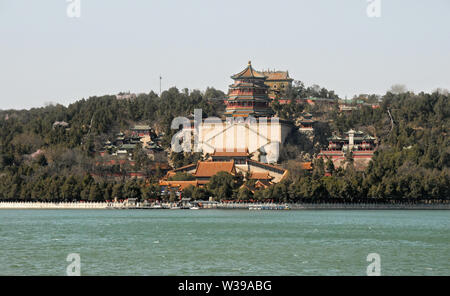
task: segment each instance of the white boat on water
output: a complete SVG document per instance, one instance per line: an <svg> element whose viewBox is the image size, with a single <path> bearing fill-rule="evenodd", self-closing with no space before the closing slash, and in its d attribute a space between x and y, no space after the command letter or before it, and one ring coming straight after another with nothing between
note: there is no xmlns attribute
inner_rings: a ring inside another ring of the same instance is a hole
<svg viewBox="0 0 450 296"><path fill-rule="evenodd" d="M200 208L196 206L193 206L188 209L194 210L198 210Z"/></svg>

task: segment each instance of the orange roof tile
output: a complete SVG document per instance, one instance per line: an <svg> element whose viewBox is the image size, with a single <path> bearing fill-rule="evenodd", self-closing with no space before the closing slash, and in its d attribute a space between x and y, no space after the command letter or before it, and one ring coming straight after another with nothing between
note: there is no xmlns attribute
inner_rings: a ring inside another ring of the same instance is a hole
<svg viewBox="0 0 450 296"><path fill-rule="evenodd" d="M222 171L227 172L231 174L235 173L234 161L222 162L203 161L205 162L198 162L197 168L195 173L193 174L197 177L211 177L216 174Z"/></svg>
<svg viewBox="0 0 450 296"><path fill-rule="evenodd" d="M266 188L273 184L273 183L269 182L271 181L265 180L257 180L255 184L255 188Z"/></svg>
<svg viewBox="0 0 450 296"><path fill-rule="evenodd" d="M228 157L235 156L248 156L248 149L245 149L245 151L239 151L239 150L235 148L233 151L229 151L217 150L211 155L214 156L224 156Z"/></svg>
<svg viewBox="0 0 450 296"><path fill-rule="evenodd" d="M176 175L176 173L181 172L186 172L192 170L194 170L196 167L196 163L194 163L175 169L171 170L166 173L165 179L167 179Z"/></svg>
<svg viewBox="0 0 450 296"><path fill-rule="evenodd" d="M176 172L172 171L168 171L166 174L165 178L167 179L176 175Z"/></svg>
<svg viewBox="0 0 450 296"><path fill-rule="evenodd" d="M270 180L274 178L269 175L269 172L252 172L250 176L250 179L263 180Z"/></svg>
<svg viewBox="0 0 450 296"><path fill-rule="evenodd" d="M159 185L162 186L179 187L180 190L184 190L186 188L191 185L195 187L198 187L198 181L169 181L161 180L160 182L159 180Z"/></svg>
<svg viewBox="0 0 450 296"><path fill-rule="evenodd" d="M251 61L249 61L248 66L242 71L230 77L233 79L246 78L264 78L265 80L266 76L265 75L253 69L251 65Z"/></svg>
<svg viewBox="0 0 450 296"><path fill-rule="evenodd" d="M301 164L301 168L304 170L312 170L312 163L310 162L302 162Z"/></svg>
<svg viewBox="0 0 450 296"><path fill-rule="evenodd" d="M171 172L176 172L188 170L195 168L196 164L194 162L193 164L185 165L187 166L180 167L176 169L171 170Z"/></svg>
<svg viewBox="0 0 450 296"><path fill-rule="evenodd" d="M278 71L274 72L270 71L264 71L263 73L267 78L267 80L285 80L292 81L293 79L289 77L289 75L288 71Z"/></svg>

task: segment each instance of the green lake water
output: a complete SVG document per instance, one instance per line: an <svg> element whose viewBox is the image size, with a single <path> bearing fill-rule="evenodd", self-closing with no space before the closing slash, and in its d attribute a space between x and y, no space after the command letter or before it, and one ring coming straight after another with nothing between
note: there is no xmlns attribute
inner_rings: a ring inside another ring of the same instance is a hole
<svg viewBox="0 0 450 296"><path fill-rule="evenodd" d="M68 264L66 260L69 253L79 253L81 260L81 275L365 275L368 264L366 260L368 253L379 253L381 260L381 275L450 275L450 211L421 211L415 210L363 211L313 211L184 210L0 210L0 275L65 275Z"/></svg>

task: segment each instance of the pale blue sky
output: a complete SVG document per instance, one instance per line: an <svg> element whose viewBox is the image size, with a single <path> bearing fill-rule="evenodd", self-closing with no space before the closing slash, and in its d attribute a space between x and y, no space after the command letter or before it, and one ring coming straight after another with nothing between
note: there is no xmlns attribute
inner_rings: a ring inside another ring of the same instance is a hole
<svg viewBox="0 0 450 296"><path fill-rule="evenodd" d="M66 12L68 3L64 0L0 0L0 109L37 107L51 101L66 104L94 95L113 94L123 91L142 92L159 91L159 74L163 76L163 89L174 87L204 90L209 85L225 91L231 82L230 76L242 70L250 59L256 69L288 70L292 78L304 81L306 85L317 84L336 91L342 97L363 93L375 93L382 94L394 84L404 84L413 91L431 91L437 87L450 88L450 0L381 0L381 18L369 18L366 13L367 0L316 0L312 1L290 0L239 0L81 0L81 18L68 18Z"/></svg>

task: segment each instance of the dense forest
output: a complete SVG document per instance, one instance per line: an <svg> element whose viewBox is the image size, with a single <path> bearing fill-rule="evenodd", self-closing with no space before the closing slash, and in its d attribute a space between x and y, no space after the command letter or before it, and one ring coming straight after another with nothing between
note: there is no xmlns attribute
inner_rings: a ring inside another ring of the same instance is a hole
<svg viewBox="0 0 450 296"><path fill-rule="evenodd" d="M260 193L269 196L282 196L285 200L298 201L323 201L348 202L363 201L386 202L415 202L448 200L450 196L450 138L448 134L450 123L450 99L448 95L436 92L432 94L406 92L397 94L388 92L381 100L381 107L374 109L365 105L349 114L341 114L336 110L329 112L330 121L329 130L342 133L352 128L368 131L379 139L379 145L374 157L365 171L361 172L357 171L350 165L345 169L335 169L332 163L316 160L312 174L304 174L288 163L291 173L290 179ZM324 176L325 171L331 172L332 176Z"/></svg>
<svg viewBox="0 0 450 296"><path fill-rule="evenodd" d="M280 164L289 170L289 176L282 182L263 190L250 190L253 184L241 176L232 177L220 172L206 188L188 188L184 194L195 199L203 199L212 196L219 199L256 200L270 200L286 202L353 202L362 201L385 202L415 202L448 200L450 193L450 146L448 132L450 125L450 95L440 92L415 94L411 92L393 93L389 92L379 98L369 98L380 102L380 108L361 107L346 115L341 114L337 107L326 110L319 105L313 106L299 104L294 100L289 104L282 105L275 101L272 107L281 118L295 120L304 111L312 112L323 116L316 129L316 137L312 140L294 131L281 152ZM28 110L0 110L0 200L109 200L115 197L158 198L173 199L174 195L161 197L157 181L163 174L159 171L152 174L146 180L124 179L120 181L94 180L90 174L95 168L96 153L104 140L136 123L149 124L161 135L164 148L169 147L171 137L175 131L170 129L171 120L177 116L190 116L195 108L201 108L205 116L220 116L224 107L220 99L226 94L211 87L203 91L172 88L159 95L154 93L142 94L131 100L119 100L114 96L93 97L81 100L67 106L54 105ZM351 164L344 168L335 169L332 163L315 160L313 172L302 171L297 164L307 156L311 159L333 132L343 132L355 128L368 132L378 138L378 148L372 161L365 171L356 171ZM336 98L334 92L318 87L305 88L301 82L288 91L291 98L313 96ZM175 168L202 158L200 154L173 153L169 158ZM137 151L132 157L143 167L151 165L151 161L143 160ZM68 122L68 127L53 126L55 122Z"/></svg>

